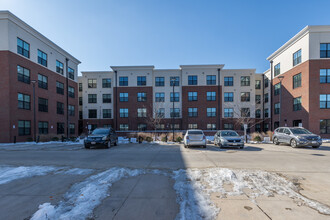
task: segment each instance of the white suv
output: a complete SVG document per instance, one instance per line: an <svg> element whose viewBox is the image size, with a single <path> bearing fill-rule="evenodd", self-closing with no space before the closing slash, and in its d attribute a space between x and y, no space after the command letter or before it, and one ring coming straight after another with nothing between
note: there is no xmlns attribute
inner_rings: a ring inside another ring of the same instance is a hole
<svg viewBox="0 0 330 220"><path fill-rule="evenodd" d="M206 148L206 138L202 130L198 130L196 129L194 130L187 130L187 131L184 137L184 145L186 148L192 146L203 146L201 147Z"/></svg>

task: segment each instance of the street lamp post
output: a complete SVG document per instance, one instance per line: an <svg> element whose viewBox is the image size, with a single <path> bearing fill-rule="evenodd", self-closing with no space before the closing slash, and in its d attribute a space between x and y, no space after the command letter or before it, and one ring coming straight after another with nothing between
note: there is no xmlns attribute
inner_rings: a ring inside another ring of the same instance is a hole
<svg viewBox="0 0 330 220"><path fill-rule="evenodd" d="M172 140L174 143L174 115L175 117L174 112L175 114L174 109L174 100L175 102L174 98L175 100L174 88L176 80L174 77L171 79L172 87L173 89L172 90L173 94L172 92L173 96L172 105L172 128L173 136Z"/></svg>
<svg viewBox="0 0 330 220"><path fill-rule="evenodd" d="M280 126L281 118L281 114L282 110L281 112L282 106L282 81L284 78L284 76L279 76L278 78L280 81L280 102L279 117L279 128Z"/></svg>
<svg viewBox="0 0 330 220"><path fill-rule="evenodd" d="M37 142L36 133L36 112L35 97L35 83L38 81L34 80L31 80L31 82L33 86L33 115L34 127L33 125L34 129L34 141Z"/></svg>

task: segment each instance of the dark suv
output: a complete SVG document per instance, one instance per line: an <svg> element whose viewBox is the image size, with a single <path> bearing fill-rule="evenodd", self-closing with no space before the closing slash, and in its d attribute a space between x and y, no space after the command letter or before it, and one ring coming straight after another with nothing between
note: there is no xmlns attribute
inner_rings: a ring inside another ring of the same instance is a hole
<svg viewBox="0 0 330 220"><path fill-rule="evenodd" d="M276 145L283 143L290 144L292 148L293 147L308 146L312 146L313 148L317 148L322 144L322 140L320 136L317 135L312 133L306 129L301 127L280 127L276 129L275 129L273 137L273 143Z"/></svg>
<svg viewBox="0 0 330 220"><path fill-rule="evenodd" d="M110 148L111 146L112 145L117 146L117 136L115 131L111 128L96 128L96 129L92 131L92 133L87 136L84 141L84 147L88 149L92 147L103 147Z"/></svg>

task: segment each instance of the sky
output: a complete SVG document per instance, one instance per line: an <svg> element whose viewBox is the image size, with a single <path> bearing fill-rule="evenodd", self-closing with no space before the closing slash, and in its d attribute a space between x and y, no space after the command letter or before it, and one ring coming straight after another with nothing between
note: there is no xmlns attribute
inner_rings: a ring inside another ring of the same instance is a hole
<svg viewBox="0 0 330 220"><path fill-rule="evenodd" d="M115 0L0 0L0 10L9 10L17 16L82 62L79 66L79 71L109 71L111 66L134 65L153 65L159 69L178 69L179 65L202 64L225 64L225 69L234 69L247 68L256 69L259 74L270 68L266 58L307 25L330 25L330 1L326 0L285 0L269 1L263 0Z"/></svg>

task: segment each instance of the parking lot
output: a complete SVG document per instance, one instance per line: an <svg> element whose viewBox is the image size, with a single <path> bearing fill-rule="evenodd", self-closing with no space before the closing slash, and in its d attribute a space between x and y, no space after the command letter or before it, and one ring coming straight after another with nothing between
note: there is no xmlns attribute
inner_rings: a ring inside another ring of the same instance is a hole
<svg viewBox="0 0 330 220"><path fill-rule="evenodd" d="M71 144L53 143L55 144L21 145L0 145L0 219L147 219L267 219L330 219L330 144L324 144L318 149L306 148L293 148L283 145L276 146L272 144L249 144L243 149L221 149L209 144L206 149L200 148L185 148L179 144L157 144L153 143L135 144L124 144L108 149L97 149L85 150L81 144Z"/></svg>

